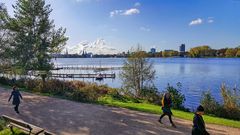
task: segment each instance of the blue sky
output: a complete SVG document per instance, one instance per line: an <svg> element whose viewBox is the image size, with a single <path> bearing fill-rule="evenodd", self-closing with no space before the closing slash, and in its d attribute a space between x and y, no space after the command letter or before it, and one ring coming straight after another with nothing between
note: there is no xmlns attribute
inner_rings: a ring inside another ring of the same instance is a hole
<svg viewBox="0 0 240 135"><path fill-rule="evenodd" d="M57 27L61 26L67 28L67 35L69 39L66 46L73 46L82 41L94 41L98 38L103 38L111 46L121 51L125 51L138 44L142 45L145 50L149 50L151 47L155 47L159 50L169 49L173 49L177 50L181 43L185 43L187 48L188 49L195 46L202 45L209 45L213 48L234 47L240 45L240 0L45 0L50 3L53 10L51 16L55 21ZM0 0L5 3L11 15L12 13L11 4L15 4L15 0Z"/></svg>

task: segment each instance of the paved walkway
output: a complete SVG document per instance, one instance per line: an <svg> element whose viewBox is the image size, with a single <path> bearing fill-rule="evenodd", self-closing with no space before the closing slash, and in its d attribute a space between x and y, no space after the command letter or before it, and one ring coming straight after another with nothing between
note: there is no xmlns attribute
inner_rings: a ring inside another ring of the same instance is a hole
<svg viewBox="0 0 240 135"><path fill-rule="evenodd" d="M183 134L190 135L191 131L192 122L190 121L174 118L177 128L172 128L166 116L163 121L164 124L159 124L157 121L159 116L153 114L143 113L126 109L102 106L98 105L80 103L59 99L48 97L22 92L24 100L20 106L20 115L16 114L13 110L11 103L8 103L7 100L11 91L0 88L0 115L4 114L19 119L21 119L29 123L39 126L59 135L179 135ZM207 125L208 129L211 134L228 135L239 135L240 129L226 127L222 126L212 125Z"/></svg>

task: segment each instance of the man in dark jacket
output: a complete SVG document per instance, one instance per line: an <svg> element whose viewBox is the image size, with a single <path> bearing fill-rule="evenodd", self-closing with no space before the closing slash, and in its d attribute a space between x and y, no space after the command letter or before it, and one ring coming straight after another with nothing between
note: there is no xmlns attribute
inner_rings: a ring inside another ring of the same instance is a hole
<svg viewBox="0 0 240 135"><path fill-rule="evenodd" d="M159 121L162 125L162 121L161 121L164 116L166 115L169 117L170 123L173 125L171 126L176 128L176 126L173 122L172 119L171 115L172 116L171 108L172 104L172 101L170 93L165 93L163 98L162 101L162 106L163 114L160 116Z"/></svg>
<svg viewBox="0 0 240 135"><path fill-rule="evenodd" d="M19 89L18 91L15 85L13 88L13 90L10 97L9 98L8 103L10 101L13 96L13 99L12 104L15 105L14 110L17 111L15 112L19 114L19 110L18 109L20 102L20 97L22 100L22 97L19 91Z"/></svg>
<svg viewBox="0 0 240 135"><path fill-rule="evenodd" d="M202 117L202 116L204 113L204 109L201 105L199 106L198 107L193 119L193 124L192 135L210 135L206 130L205 123Z"/></svg>

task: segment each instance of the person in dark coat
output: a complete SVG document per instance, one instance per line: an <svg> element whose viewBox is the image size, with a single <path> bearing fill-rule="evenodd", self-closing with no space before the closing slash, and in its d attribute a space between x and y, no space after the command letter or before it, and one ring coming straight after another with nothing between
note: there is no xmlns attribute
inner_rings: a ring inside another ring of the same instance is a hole
<svg viewBox="0 0 240 135"><path fill-rule="evenodd" d="M210 135L206 130L205 123L202 117L203 114L204 116L204 109L201 105L197 107L197 110L194 116L193 120L193 124L192 135Z"/></svg>
<svg viewBox="0 0 240 135"><path fill-rule="evenodd" d="M12 104L15 105L14 110L17 112L15 113L19 113L19 112L18 108L20 103L21 103L20 98L22 99L22 97L19 91L19 89L18 91L15 85L13 88L13 90L10 97L9 98L8 103L10 101L13 96Z"/></svg>
<svg viewBox="0 0 240 135"><path fill-rule="evenodd" d="M173 123L172 118L171 105L172 107L172 101L170 93L165 93L162 100L162 107L163 113L160 117L158 121L162 124L162 121L161 121L164 116L167 115L169 118L170 122L172 125L172 126L176 128L176 125Z"/></svg>

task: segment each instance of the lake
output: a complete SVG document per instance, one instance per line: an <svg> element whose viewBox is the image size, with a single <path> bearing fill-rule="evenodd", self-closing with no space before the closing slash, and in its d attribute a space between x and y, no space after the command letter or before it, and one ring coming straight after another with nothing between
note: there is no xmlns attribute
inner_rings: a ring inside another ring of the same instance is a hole
<svg viewBox="0 0 240 135"><path fill-rule="evenodd" d="M240 59L236 58L151 58L150 60L154 62L154 67L156 71L156 78L154 82L159 91L164 91L168 83L171 85L176 86L176 83L180 82L182 85L182 92L186 98L185 106L191 109L199 104L203 91L210 90L214 97L219 101L221 101L221 94L220 87L222 83L224 83L231 88L235 86L240 87ZM122 66L125 59L123 58L60 58L53 60L56 65L82 65L91 66L95 65L108 66ZM111 87L120 88L121 86L121 81L119 78L119 74L120 70L116 70L107 72L114 72L117 76L115 80L110 79L106 79L101 82L96 82L102 84L106 84ZM84 81L95 81L92 79L84 79ZM78 71L84 73L92 71ZM77 71L67 71L70 73ZM56 72L61 72L60 70Z"/></svg>

